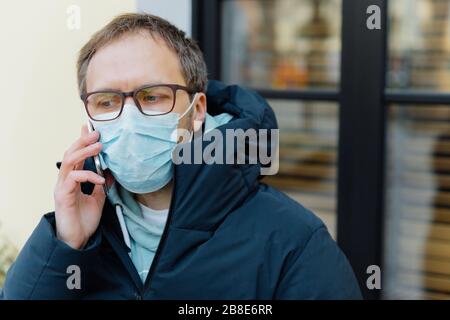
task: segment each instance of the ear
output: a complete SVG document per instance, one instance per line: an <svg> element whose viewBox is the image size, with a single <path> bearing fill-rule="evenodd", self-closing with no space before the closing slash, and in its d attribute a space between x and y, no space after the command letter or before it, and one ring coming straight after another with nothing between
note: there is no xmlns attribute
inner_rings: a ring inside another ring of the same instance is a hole
<svg viewBox="0 0 450 320"><path fill-rule="evenodd" d="M192 124L193 130L194 132L199 130L205 120L207 108L207 102L206 95L202 92L201 92L197 94L196 101L194 107L194 113L192 119L193 123Z"/></svg>

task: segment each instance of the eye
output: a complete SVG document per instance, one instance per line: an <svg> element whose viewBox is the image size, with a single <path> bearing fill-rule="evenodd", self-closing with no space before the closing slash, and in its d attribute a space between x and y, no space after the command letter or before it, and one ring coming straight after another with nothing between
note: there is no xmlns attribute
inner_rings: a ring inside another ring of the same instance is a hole
<svg viewBox="0 0 450 320"><path fill-rule="evenodd" d="M143 97L143 101L148 102L155 102L157 101L159 97L154 95L146 95Z"/></svg>
<svg viewBox="0 0 450 320"><path fill-rule="evenodd" d="M113 101L111 100L101 100L103 101L99 101L98 104L101 107L111 107L113 105Z"/></svg>

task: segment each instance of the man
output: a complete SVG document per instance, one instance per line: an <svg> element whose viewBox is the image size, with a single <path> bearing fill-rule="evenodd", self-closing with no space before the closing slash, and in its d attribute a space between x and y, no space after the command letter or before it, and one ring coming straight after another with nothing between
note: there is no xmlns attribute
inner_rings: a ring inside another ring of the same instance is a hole
<svg viewBox="0 0 450 320"><path fill-rule="evenodd" d="M207 82L206 67L198 46L181 31L161 18L144 14L125 14L116 18L93 36L80 52L78 63L78 83L87 114L95 130L91 134L84 125L80 138L69 147L63 157L54 193L55 211L44 216L8 273L2 295L6 299L349 299L360 298L360 291L349 263L330 236L324 224L311 212L282 193L260 182L262 163L173 163L172 154L179 141L191 147L198 138L192 138L192 133L244 129L277 129L276 119L269 105L256 93L214 81ZM95 171L92 158L99 155L107 181ZM188 141L172 136L174 128L191 134ZM109 190L106 198L103 187L106 183Z"/></svg>

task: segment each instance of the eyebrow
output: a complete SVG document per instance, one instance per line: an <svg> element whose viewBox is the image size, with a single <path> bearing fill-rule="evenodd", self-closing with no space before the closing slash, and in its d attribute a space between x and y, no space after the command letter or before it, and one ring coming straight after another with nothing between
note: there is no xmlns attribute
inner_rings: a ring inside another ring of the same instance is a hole
<svg viewBox="0 0 450 320"><path fill-rule="evenodd" d="M156 81L154 82L147 82L143 84L133 88L131 91L133 91L139 88L161 84L166 84L169 82L160 81ZM123 92L119 89L110 87L101 87L99 88L91 91L89 92L104 91L109 91L113 90L114 91L118 91Z"/></svg>

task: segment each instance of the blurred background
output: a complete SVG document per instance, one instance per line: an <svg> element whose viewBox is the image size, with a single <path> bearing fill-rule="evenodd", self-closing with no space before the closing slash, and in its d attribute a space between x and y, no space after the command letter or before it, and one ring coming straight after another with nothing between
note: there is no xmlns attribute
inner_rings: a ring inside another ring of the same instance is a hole
<svg viewBox="0 0 450 320"><path fill-rule="evenodd" d="M370 299L450 299L450 0L149 0L145 1L133 0L41 0L28 2L26 12L21 3L8 2L1 14L0 25L4 47L0 54L2 76L0 80L4 95L0 144L2 148L0 192L0 286L5 272L43 214L53 210L53 190L57 174L55 163L78 135L85 116L77 91L75 65L77 52L90 36L114 16L124 12L143 11L164 17L198 40L208 65L210 77L232 84L236 83L259 91L276 111L280 128L280 172L275 176L265 177L264 181L284 191L320 216L351 262L366 297ZM366 9L371 3L381 6L382 30L367 30L365 23L367 16ZM366 285L368 265L381 266L382 290L368 290Z"/></svg>

